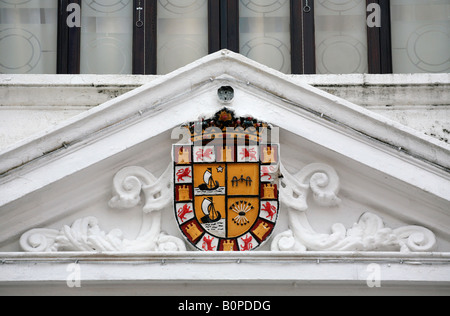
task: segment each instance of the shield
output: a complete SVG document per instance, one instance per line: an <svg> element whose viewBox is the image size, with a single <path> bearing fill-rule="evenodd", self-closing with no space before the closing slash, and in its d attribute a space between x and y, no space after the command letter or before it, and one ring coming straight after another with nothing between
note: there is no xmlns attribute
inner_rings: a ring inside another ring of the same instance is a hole
<svg viewBox="0 0 450 316"><path fill-rule="evenodd" d="M231 111L222 110L206 125L204 121L190 123L187 127L191 130L192 144L173 146L174 178L174 204L175 216L180 229L187 241L199 250L210 251L243 251L256 249L268 239L274 229L278 216L279 205L278 194L279 144L262 140L260 127L267 128L268 125L252 119L236 119ZM247 121L247 125L241 126L243 121ZM214 128L209 128L212 120ZM199 123L203 128L198 128Z"/></svg>

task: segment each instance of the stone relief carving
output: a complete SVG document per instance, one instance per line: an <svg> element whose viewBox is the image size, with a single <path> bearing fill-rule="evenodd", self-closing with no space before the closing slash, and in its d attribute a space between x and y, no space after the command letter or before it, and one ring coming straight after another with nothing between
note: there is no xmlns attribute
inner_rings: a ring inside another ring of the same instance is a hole
<svg viewBox="0 0 450 316"><path fill-rule="evenodd" d="M338 223L331 226L332 234L322 234L315 232L309 223L305 212L309 208L306 202L309 190L313 192L315 201L324 206L336 206L341 202L337 195L339 188L339 177L333 168L324 164L310 164L293 176L282 166L283 179L281 183L281 202L284 207L284 211L288 211L290 230L279 234L274 239L271 246L272 251L381 251L422 252L434 250L436 243L435 235L428 229L418 226L409 226L393 229L386 227L380 217L368 212L361 215L358 222L348 229Z"/></svg>
<svg viewBox="0 0 450 316"><path fill-rule="evenodd" d="M34 229L23 234L20 240L20 244L23 250L29 252L85 251L91 252L112 251L134 252L147 251L186 251L185 244L181 239L168 235L161 231L161 211L171 203L171 168L169 167L159 179L142 167L126 167L116 174L113 181L113 189L114 195L109 203L110 207L122 209L134 207L140 202L140 195L142 191L146 199L143 209L142 230L135 240L124 239L121 229L115 229L107 233L101 230L96 217L88 217L76 220L71 226L64 226L61 230L45 229Z"/></svg>
<svg viewBox="0 0 450 316"><path fill-rule="evenodd" d="M436 245L435 235L428 229L418 226L409 226L393 229L386 227L380 217L371 213L363 213L357 222L349 230L339 223L331 226L331 234L316 233L309 223L306 215L308 194L312 192L314 200L322 206L337 206L341 201L337 195L339 191L339 178L335 170L329 165L315 163L305 167L295 175L290 174L281 164L282 181L280 186L281 210L288 213L289 230L281 233L274 237L271 246L271 251L382 251L419 252L432 251ZM65 226L59 230L49 229L32 229L21 236L20 243L22 249L27 252L84 251L88 252L115 251L131 252L150 251L186 251L185 243L180 239L161 232L161 211L172 202L172 172L171 164L159 179L142 167L126 167L116 174L113 181L113 196L109 203L110 207L119 209L135 207L141 202L141 192L145 198L143 209L143 229L135 240L124 239L121 229L115 229L107 233L101 230L98 221L95 217L88 217L76 220L71 226Z"/></svg>

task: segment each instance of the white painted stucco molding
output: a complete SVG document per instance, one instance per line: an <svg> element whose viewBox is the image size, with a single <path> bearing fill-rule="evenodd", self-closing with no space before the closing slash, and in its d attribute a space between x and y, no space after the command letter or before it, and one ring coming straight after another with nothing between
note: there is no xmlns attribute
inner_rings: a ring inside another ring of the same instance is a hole
<svg viewBox="0 0 450 316"><path fill-rule="evenodd" d="M60 217L71 212L70 208L56 210L56 206L68 204L59 196L51 196L53 211L48 207L39 214L40 221L20 205L29 202L28 196L37 195L41 191L96 164L105 163L108 159L188 121L213 114L224 105L217 101L216 89L222 85L234 85L237 100L242 96L263 97L266 102L235 102L229 106L240 115L252 114L309 141L416 188L439 200L440 211L430 221L435 221L434 228L448 237L448 207L450 199L449 181L450 155L449 145L415 131L344 100L302 83L293 81L291 77L280 73L237 54L224 50L203 58L139 88L101 105L0 153L0 204L2 236L0 242L10 240L17 234L20 224L23 233L53 216ZM82 186L84 181L79 179L73 186Z"/></svg>
<svg viewBox="0 0 450 316"><path fill-rule="evenodd" d="M119 283L129 290L141 282L165 286L148 287L148 291L169 291L171 282L179 285L232 284L235 294L241 283L264 284L283 284L284 294L301 284L346 284L366 288L367 266L371 263L379 264L385 283L404 290L413 283L424 288L449 289L450 209L450 146L349 102L331 95L234 53L224 50L206 57L88 111L0 153L0 247L4 252L0 254L0 290L44 285L59 284L66 290L67 264L80 264L83 281L98 286L106 282ZM167 175L171 146L180 140L176 128L185 123L211 117L226 106L240 117L251 116L279 128L283 182L279 227L269 244L273 246L250 253L211 254L185 250L175 223L169 195L172 177ZM112 190L114 179L122 170L134 173L131 186L139 189L128 204L121 199L119 190ZM221 102L216 93L221 86L232 86L235 95L233 102ZM34 232L48 232L50 243L42 249ZM331 235L314 230L313 224L328 230L331 226ZM132 243L142 241L147 253ZM25 250L38 252L21 253L20 246ZM324 191L312 189L324 187Z"/></svg>
<svg viewBox="0 0 450 316"><path fill-rule="evenodd" d="M270 121L281 128L360 163L415 187L448 203L450 196L449 182L450 152L448 145L320 90L294 80L290 76L284 75L237 54L224 50L203 58L187 66L154 80L148 84L101 105L0 153L0 208L7 219L11 217L12 205L29 195L107 159L187 121L212 114L224 105L218 103L215 96L217 88L224 84L231 84L235 87L238 99L240 94L260 95L272 102L265 105L256 103L232 104L231 108L240 114L253 113L263 120ZM6 240L11 238L14 232L6 233L13 226L12 222L4 221ZM191 104L193 99L206 95L196 106ZM445 223L439 230L446 233ZM191 102L187 110L185 105ZM447 221L438 220L441 224Z"/></svg>
<svg viewBox="0 0 450 316"><path fill-rule="evenodd" d="M81 141L88 136L131 118L164 106L175 100L193 93L216 79L235 82L272 95L290 103L293 107L307 111L320 117L348 128L398 149L406 154L447 169L450 168L449 150L450 146L367 110L302 82L291 76L283 74L228 50L223 50L198 60L167 75L159 77L141 87L103 104L60 125L13 146L0 153L2 160L0 164L0 175L26 164L38 158ZM144 99L150 95L153 102ZM99 116L105 117L102 121ZM263 70L264 76L260 75ZM126 106L121 105L126 102Z"/></svg>
<svg viewBox="0 0 450 316"><path fill-rule="evenodd" d="M262 93L270 95L283 103L282 111L263 111L248 104L245 110L263 114L260 119L271 119L276 113L281 127L294 131L299 128L296 123L286 118L295 113L307 113L321 124L333 125L350 133L366 137L375 147L380 145L388 150L395 150L398 157L414 158L416 163L443 170L447 179L450 166L450 145L446 144L365 109L306 84L301 83L291 77L264 66L233 52L223 50L200 59L165 76L160 77L145 85L75 117L53 128L49 129L0 152L0 177L2 184L9 180L16 170L22 173L40 164L51 157L69 152L73 146L88 143L89 139L116 130L128 122L136 121L140 117L155 116L175 110L172 104L189 96L193 96L217 84L217 82L231 82L253 93ZM213 112L205 106L191 110L189 118L174 111L169 120L167 116L159 116L158 128L153 126L151 131L158 132L202 115ZM425 181L418 175L411 177L411 172L400 177L416 182L416 185L436 195L450 200L450 190L438 182ZM0 205L4 205L18 198L29 190L36 189L46 184L33 182L23 187L20 191L8 192L0 196ZM388 170L386 165L379 167L392 174L401 173L401 170ZM303 133L302 137L313 138L316 142L321 135L308 135ZM334 143L335 150L341 152L346 150ZM128 145L133 145L131 140Z"/></svg>
<svg viewBox="0 0 450 316"><path fill-rule="evenodd" d="M342 200L338 197L340 184L338 174L331 166L316 163L306 166L297 175L292 175L282 165L280 171L272 171L269 177L277 177L278 172L282 175L279 192L281 207L274 214L281 211L288 216L289 230L283 232L274 237L270 249L275 252L282 251L286 252L293 251L303 252L308 251L367 251L430 252L437 249L437 242L435 234L427 228L415 225L404 226L394 229L387 227L378 215L368 212L361 215L357 223L347 229L343 224L333 223L331 234L318 233L311 227L307 214L310 191L315 202L324 207L338 206ZM131 166L121 169L113 179L113 195L108 204L110 208L124 210L140 205L142 199L142 227L138 236L133 240L124 239L124 234L118 227L109 232L103 231L98 219L92 216L77 219L70 225L65 225L60 229L36 228L28 231L21 236L19 242L22 250L28 252L58 252L77 251L96 252L117 251L127 252L154 251L158 252L175 251L186 251L186 247L181 239L161 232L162 213L167 212L166 207L171 207L173 198L172 169L170 165L159 179L142 167Z"/></svg>
<svg viewBox="0 0 450 316"><path fill-rule="evenodd" d="M93 254L79 253L53 254L0 254L0 295L15 294L35 295L39 288L48 294L63 295L145 294L152 295L184 295L189 291L198 295L252 295L256 294L269 296L310 294L327 295L403 295L412 294L447 295L450 291L450 254L415 253L405 254L381 253L341 252L280 253L256 252L243 254L231 253L196 253L166 253L162 254L138 253L111 253ZM72 287L75 280L80 288ZM75 264L77 275L73 275Z"/></svg>

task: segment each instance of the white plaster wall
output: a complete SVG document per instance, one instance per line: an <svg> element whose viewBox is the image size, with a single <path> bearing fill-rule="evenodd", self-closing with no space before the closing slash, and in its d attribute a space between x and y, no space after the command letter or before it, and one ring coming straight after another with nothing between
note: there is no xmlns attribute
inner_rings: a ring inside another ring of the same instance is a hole
<svg viewBox="0 0 450 316"><path fill-rule="evenodd" d="M450 74L395 74L393 75L336 75L314 76L310 82L316 87L373 111L445 142L450 143Z"/></svg>
<svg viewBox="0 0 450 316"><path fill-rule="evenodd" d="M35 107L2 107L0 111L0 149L1 149L25 139L36 133L44 130L82 112L86 111L90 107L72 107L68 106L54 107L43 107L37 106Z"/></svg>
<svg viewBox="0 0 450 316"><path fill-rule="evenodd" d="M38 213L35 208L63 212L70 209L70 214L53 218L51 223L45 215L33 221L32 226L59 229L64 225L69 225L74 221L85 216L95 215L100 221L102 230L107 231L120 227L127 239L134 239L142 219L138 209L123 211L108 209L107 202L111 197L112 181L113 175L125 165L143 166L156 176L160 175L167 166L172 142L168 130L159 136L148 139L142 145L131 147L131 135L136 138L146 139L137 125L133 125L133 129L120 137L127 140L125 145L128 150L122 153L112 155L110 150L122 147L110 139L102 137L103 144L96 147L100 153L100 149L107 150L108 157L105 163L88 165L87 162L82 162L84 170L73 177L65 177L42 191L31 193L20 207L30 213ZM335 151L323 149L312 142L296 137L286 130L282 130L281 139L283 162L290 172L296 172L307 164L320 161L335 167L342 182L342 205L332 209L319 207L311 203L310 219L313 228L322 233L328 233L333 223L342 223L346 227L351 227L363 212L389 214L393 212L402 214L402 218L389 217L383 216L386 225L393 228L412 223L411 219L423 213L423 209L419 207L422 203L412 203L411 199L404 201L401 195L401 184L386 176L374 183L370 182L370 175L377 176L367 169L361 170L363 166L337 155ZM172 109L160 122L172 116L190 103L191 108L198 107L198 111L211 111L210 105L216 102L218 88L223 83L217 82L215 88L208 87L207 92L187 99L184 104ZM235 90L236 99L244 106L240 110L255 114L260 108L271 109L279 100L274 97L262 100L256 94L245 92L236 85ZM171 235L179 233L173 222L173 212L170 208L163 216L163 230ZM274 235L287 229L287 218L281 216ZM18 242L4 246L0 251L19 251ZM65 161L61 161L61 165L66 166L70 163L74 169L78 160L69 158ZM260 111L262 120L270 120L272 112ZM319 134L326 135L326 138L334 138L332 132L321 129ZM448 251L449 247L448 243L439 243L439 251ZM90 197L86 199L78 199L74 202L73 196ZM302 156L295 152L297 148L303 148ZM123 218L127 218L127 226L122 228ZM133 100L123 105L131 105L138 102ZM8 205L9 209L14 210L16 205ZM145 130L148 130L149 124L144 122ZM354 191L361 195L354 199ZM431 227L433 231L439 232L439 228ZM150 124L154 129L160 125ZM86 87L86 89L99 89L94 87ZM49 173L49 168L46 168L45 173ZM39 179L42 175L34 175ZM360 146L359 148L358 161L360 156ZM10 232L17 233L13 228ZM363 193L362 187L367 188ZM89 153L94 151L86 149ZM407 210L404 205L408 205Z"/></svg>
<svg viewBox="0 0 450 316"><path fill-rule="evenodd" d="M188 296L193 294L206 297L215 296L222 298L226 296L251 296L336 295L448 295L450 291L450 267L447 263L448 256L427 255L422 257L402 255L382 254L363 256L356 254L318 254L300 255L290 254L273 256L267 253L257 253L241 255L223 253L214 255L201 253L156 255L150 254L102 254L90 256L78 253L74 253L66 256L49 255L34 257L19 256L15 255L3 258L4 263L0 272L0 295L139 295ZM67 281L73 281L72 271L69 267L76 259L78 263L79 273L79 287L69 287ZM380 280L377 286L370 285L373 279L370 267L374 262L379 270Z"/></svg>
<svg viewBox="0 0 450 316"><path fill-rule="evenodd" d="M342 293L342 283L349 294L367 294L366 289L367 265L372 259L357 264L333 260L333 264L326 266L316 260L306 263L280 262L277 256L276 274L273 269L273 258L264 258L256 264L226 262L212 265L208 261L193 265L180 261L175 263L138 257L129 264L111 264L103 258L83 265L83 291L87 289L93 293L112 293L104 288L116 282L125 293L168 294L185 294L187 280L197 280L189 285L194 290L209 285L207 293L221 294L220 284L231 294L245 294L244 289L270 294L265 289L275 290L279 294ZM70 77L60 77L48 78L48 82L25 83L30 78L25 77L9 80L10 84L3 84L0 88L1 97L0 116L4 117L4 122L20 120L25 123L0 126L0 133L4 133L6 141L11 141L11 133L30 132L33 126L38 130L90 108L143 83L152 77L110 77L111 82L99 84L100 77ZM415 109L434 106L423 102L415 104L413 100L428 100L439 88L442 96L437 98L446 115L436 117L445 126L448 115L448 80L442 77L439 83L429 81L425 83L402 81L390 82L391 76L385 76L385 83L368 83L369 77L361 76L310 77L298 76L296 80L303 80L368 108L383 110L392 100L395 108ZM84 208L91 201L85 200L70 205L59 203L59 201L72 201L59 192L57 185L47 188L55 198L44 201L30 196L25 205L33 206L44 202L73 210L70 218L51 223L51 227L60 228L69 219L74 219L82 215L96 213L106 231L116 227L120 216L111 219L111 210L104 208L111 195L110 191L112 175L124 162L161 170L165 166L149 164L149 160L167 164L162 157L167 157L168 145L145 156L136 146L126 153L132 158L119 155L109 157L102 170L93 165L77 175L80 179L91 177L96 181L88 183L70 177L72 189L65 193L77 196L88 196L97 203ZM5 257L0 282L0 294L25 294L39 286L48 286L42 292L67 294L68 289L65 283L67 276L67 258L50 259L51 263L36 264L34 257L29 262ZM437 267L414 257L411 265L404 265L403 261L393 264L383 261L383 287L384 293L410 293L421 294L425 293L448 294L448 259ZM341 222L348 228L363 210L364 205L352 200L349 194L354 177L360 176L353 170L345 170L346 160L332 159L325 149L320 156L338 169L342 184L343 206L330 211L314 207L315 214L311 215L311 224L319 231L328 231L330 223ZM130 237L140 222L139 214L129 210L119 215L134 217L124 229L125 234ZM301 161L286 161L287 167L314 162L314 153L311 146ZM380 186L378 194L393 201L403 197L392 197L391 187ZM411 124L430 121L430 116L417 115ZM402 224L393 218L384 216L387 226L392 227ZM152 144L160 143L160 139L151 139L144 144L146 148L152 148ZM382 213L391 211L376 208L376 203L371 202L374 211ZM228 272L221 279L214 274L216 270ZM333 213L326 221L321 220L324 212ZM380 90L387 87L393 92L380 95ZM411 284L422 284L415 293ZM175 230L166 225L163 229L170 233ZM377 184L364 183L369 189ZM427 96L422 95L428 88L431 94ZM438 250L448 251L448 244ZM279 228L287 223L281 219ZM186 270L191 274L179 275ZM210 279L200 279L206 274ZM88 289L89 284L93 285L95 289ZM379 183L391 182L385 179ZM71 82L81 80L80 84ZM378 257L373 261L380 262Z"/></svg>
<svg viewBox="0 0 450 316"><path fill-rule="evenodd" d="M84 75L0 75L0 151L36 133L50 127L155 79L158 76ZM328 75L290 76L295 80L307 83L385 116L424 133L446 142L450 142L450 74L369 75Z"/></svg>
<svg viewBox="0 0 450 316"><path fill-rule="evenodd" d="M152 80L153 76L136 76L82 75L78 76L66 75L0 75L0 150L12 145L31 136L36 133L47 129L61 122L144 84Z"/></svg>

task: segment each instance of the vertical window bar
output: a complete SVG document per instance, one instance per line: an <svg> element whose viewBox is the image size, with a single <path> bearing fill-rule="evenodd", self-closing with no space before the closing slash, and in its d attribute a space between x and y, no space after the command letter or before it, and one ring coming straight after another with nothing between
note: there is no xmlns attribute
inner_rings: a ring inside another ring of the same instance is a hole
<svg viewBox="0 0 450 316"><path fill-rule="evenodd" d="M308 0L310 1L303 0L303 45L304 67L304 74L316 74L316 67L315 34L315 22L314 18L315 14L314 5L314 1Z"/></svg>
<svg viewBox="0 0 450 316"><path fill-rule="evenodd" d="M227 29L221 32L227 32L226 48L235 52L239 53L240 49L239 48L239 42L240 44L239 37L239 0L220 0L222 1L226 1L227 5Z"/></svg>
<svg viewBox="0 0 450 316"><path fill-rule="evenodd" d="M58 3L58 31L57 74L80 74L80 57L81 35L81 29L78 27L69 27L67 23L67 18L71 12L66 11L70 3L76 3L81 7L81 0L60 0Z"/></svg>
<svg viewBox="0 0 450 316"><path fill-rule="evenodd" d="M157 74L157 0L150 0L152 1L145 0L146 4L145 10L146 28L146 56L146 74Z"/></svg>
<svg viewBox="0 0 450 316"><path fill-rule="evenodd" d="M380 53L381 55L380 46L380 31L378 27L371 27L367 26L368 46L368 55L369 69L369 73L381 73L381 58ZM374 3L379 5L379 0L366 0L368 8L370 4ZM369 17L370 11L367 11L367 18Z"/></svg>
<svg viewBox="0 0 450 316"><path fill-rule="evenodd" d="M381 62L381 69L380 73L384 74L393 73L392 53L391 34L391 19L390 4L390 0L384 0L379 3L381 7L381 19L380 40Z"/></svg>
<svg viewBox="0 0 450 316"><path fill-rule="evenodd" d="M156 74L157 70L157 58L156 54L157 40L157 25L156 21L157 15L157 0L134 0L133 37L133 74Z"/></svg>
<svg viewBox="0 0 450 316"><path fill-rule="evenodd" d="M291 60L292 74L315 74L316 72L315 32L314 9L314 0L305 1L291 0Z"/></svg>
<svg viewBox="0 0 450 316"><path fill-rule="evenodd" d="M219 21L220 33L219 37L220 39L220 49L227 49L231 50L235 52L239 52L239 0L219 0L219 11L220 9L219 17L220 23Z"/></svg>
<svg viewBox="0 0 450 316"><path fill-rule="evenodd" d="M291 0L291 68L292 74L303 74L304 72L303 44L303 17L302 19L303 10L301 1L295 0Z"/></svg>
<svg viewBox="0 0 450 316"><path fill-rule="evenodd" d="M220 19L221 13L220 6L220 2L216 0L208 0L208 50L210 54L220 50L221 48L221 34L220 30L221 24L220 26L221 21Z"/></svg>
<svg viewBox="0 0 450 316"><path fill-rule="evenodd" d="M374 3L379 5L381 17L380 27L372 26L367 26L368 44L368 51L369 73L375 74L392 73L391 34L390 9L390 0L367 0L367 6ZM367 17L373 12L369 11L368 10Z"/></svg>
<svg viewBox="0 0 450 316"><path fill-rule="evenodd" d="M134 0L133 3L133 74L145 74L145 27L146 23L145 18L145 2L142 0Z"/></svg>
<svg viewBox="0 0 450 316"><path fill-rule="evenodd" d="M220 48L223 49L227 49L228 47L228 26L229 28L228 21L228 0L220 0Z"/></svg>
<svg viewBox="0 0 450 316"><path fill-rule="evenodd" d="M67 74L68 72L67 64L68 52L68 27L66 22L68 14L66 10L67 6L67 0L59 0L58 3L58 33L57 56L57 74Z"/></svg>

